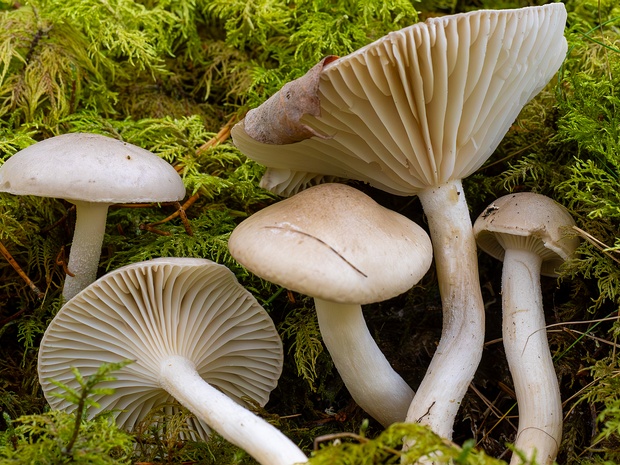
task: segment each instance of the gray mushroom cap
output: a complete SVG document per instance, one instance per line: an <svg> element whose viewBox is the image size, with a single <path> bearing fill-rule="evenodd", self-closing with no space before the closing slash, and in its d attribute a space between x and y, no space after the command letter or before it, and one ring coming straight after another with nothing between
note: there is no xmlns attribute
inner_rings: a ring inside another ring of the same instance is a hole
<svg viewBox="0 0 620 465"><path fill-rule="evenodd" d="M545 276L556 277L559 266L574 253L580 242L579 237L570 231L575 222L567 209L549 197L539 194L527 192L508 194L496 200L483 211L475 222L473 227L478 247L495 258L502 261L507 247L529 248L543 258L541 274Z"/></svg>
<svg viewBox="0 0 620 465"><path fill-rule="evenodd" d="M349 186L333 183L315 186L257 212L236 227L229 240L229 250L238 261L256 275L300 293L334 302L364 304L386 300L405 292L418 282L430 266L432 259L432 245L426 232L411 220L378 204L365 194Z"/></svg>
<svg viewBox="0 0 620 465"><path fill-rule="evenodd" d="M56 380L79 389L70 368L76 366L84 376L92 375L103 362L135 361L113 374L118 378L104 385L116 389L113 395L94 399L102 406L94 411L117 409L117 423L127 429L133 428L153 407L171 403L173 398L159 386L160 360L172 356L183 357L191 361L202 378L240 404L246 405L243 396L248 396L262 406L267 402L270 392L276 385L282 369L282 344L271 319L254 297L241 286L228 268L205 259L177 258L162 258L125 266L109 273L93 283L65 304L48 327L41 342L38 361L39 377L45 396L53 409L74 409L73 405L53 395L59 388L50 382Z"/></svg>
<svg viewBox="0 0 620 465"><path fill-rule="evenodd" d="M0 191L21 195L32 195L81 201L110 203L178 201L184 197L185 189L181 178L171 165L151 152L131 144L103 135L84 133L70 133L49 138L23 149L8 159L0 169Z"/></svg>

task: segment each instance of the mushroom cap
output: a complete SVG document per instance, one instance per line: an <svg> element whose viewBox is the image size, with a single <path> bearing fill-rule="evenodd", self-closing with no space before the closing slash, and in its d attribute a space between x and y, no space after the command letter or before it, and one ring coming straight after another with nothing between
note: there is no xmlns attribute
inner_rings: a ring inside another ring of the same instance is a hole
<svg viewBox="0 0 620 465"><path fill-rule="evenodd" d="M160 362L168 356L177 355L192 360L201 378L244 406L243 396L248 396L261 406L265 404L281 373L283 356L281 340L270 317L251 294L242 287L229 269L206 259L180 258L160 258L125 266L107 274L82 291L64 305L47 328L40 346L38 363L39 377L46 399L53 409L71 410L76 406L52 394L59 389L49 380L57 380L75 389L80 389L70 368L76 367L84 377L94 374L102 363L118 362L129 359L135 361L112 374L118 379L100 385L116 389L113 395L92 397L101 405L90 414L105 410L117 409L117 424L130 430L156 406L170 404L175 401L159 384ZM205 432L209 430L207 425L199 421Z"/></svg>
<svg viewBox="0 0 620 465"><path fill-rule="evenodd" d="M555 277L559 266L574 253L580 242L578 237L570 231L575 222L567 209L549 197L537 193L522 192L506 195L496 200L484 210L474 223L473 229L479 248L499 260L503 260L506 247L529 248L542 257L541 275Z"/></svg>
<svg viewBox="0 0 620 465"><path fill-rule="evenodd" d="M0 191L20 195L32 195L80 201L110 203L178 201L184 197L185 191L182 179L171 165L151 152L131 144L103 135L84 133L70 133L49 138L34 144L18 152L8 159L0 169Z"/></svg>
<svg viewBox="0 0 620 465"><path fill-rule="evenodd" d="M406 291L418 282L429 268L432 260L432 245L426 232L414 222L399 214L381 206L365 194L349 186L332 183L311 187L291 197L263 209L246 219L233 230L229 240L229 252L248 270L264 279L294 291L333 302L353 304L365 304L389 299Z"/></svg>
<svg viewBox="0 0 620 465"><path fill-rule="evenodd" d="M291 182L300 179L285 172L297 171L365 181L378 188L397 195L412 195L428 187L467 177L481 166L493 152L525 104L546 85L561 65L567 50L567 44L563 34L567 12L561 2L547 5L508 10L482 10L430 19L389 34L349 55L327 62L319 74L318 91L319 111L312 109L300 118L300 125L315 136L276 147L271 142L256 140L257 130L249 123L262 120L254 115L264 104L250 112L232 131L233 141L246 156L268 167L266 178ZM296 187L265 182L263 186L276 192L296 192ZM275 176L268 176L271 170L283 172Z"/></svg>

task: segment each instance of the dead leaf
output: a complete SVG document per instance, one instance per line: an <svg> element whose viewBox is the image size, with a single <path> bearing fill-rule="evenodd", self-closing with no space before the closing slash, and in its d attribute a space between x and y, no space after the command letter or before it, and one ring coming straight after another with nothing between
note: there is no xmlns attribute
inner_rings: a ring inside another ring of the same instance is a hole
<svg viewBox="0 0 620 465"><path fill-rule="evenodd" d="M245 118L244 127L247 134L258 142L269 144L287 144L297 142L314 136L322 138L327 138L299 121L305 115L320 116L320 105L318 93L320 74L325 65L339 58L334 56L328 56L312 68L303 76L286 84L275 94L257 108L249 111Z"/></svg>

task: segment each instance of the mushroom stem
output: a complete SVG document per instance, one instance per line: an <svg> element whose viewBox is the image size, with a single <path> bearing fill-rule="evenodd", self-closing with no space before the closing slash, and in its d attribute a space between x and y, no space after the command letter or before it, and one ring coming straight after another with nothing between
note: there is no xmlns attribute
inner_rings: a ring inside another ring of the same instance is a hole
<svg viewBox="0 0 620 465"><path fill-rule="evenodd" d="M453 424L462 399L475 373L482 355L484 339L484 307L479 283L476 246L470 215L460 180L454 180L439 186L425 189L418 194L428 221L433 248L443 310L443 325L440 341L426 374L415 395L407 414L407 422L417 422L428 426L437 434L448 439L452 437Z"/></svg>
<svg viewBox="0 0 620 465"><path fill-rule="evenodd" d="M106 222L109 203L101 203L71 200L76 206L76 224L67 267L72 276L67 273L63 290L63 296L68 301L82 290L95 281L105 232Z"/></svg>
<svg viewBox="0 0 620 465"><path fill-rule="evenodd" d="M503 341L507 359L514 384L519 411L519 421L517 437L514 445L517 451L524 453L529 463L552 464L557 455L562 433L562 407L558 382L548 344L540 284L540 277L542 258L534 251L507 247L505 252L502 279ZM515 452L510 462L514 465L522 463L521 458Z"/></svg>
<svg viewBox="0 0 620 465"><path fill-rule="evenodd" d="M213 387L201 378L192 362L184 357L173 355L164 359L161 364L161 386L184 406L218 432L222 437L246 451L262 465L289 465L308 462L307 458L295 444L276 428Z"/></svg>
<svg viewBox="0 0 620 465"><path fill-rule="evenodd" d="M386 427L396 422L403 422L415 392L394 370L371 336L363 316L361 305L353 304L340 304L316 298L314 300L320 329L323 340L342 379L352 397L361 408Z"/></svg>

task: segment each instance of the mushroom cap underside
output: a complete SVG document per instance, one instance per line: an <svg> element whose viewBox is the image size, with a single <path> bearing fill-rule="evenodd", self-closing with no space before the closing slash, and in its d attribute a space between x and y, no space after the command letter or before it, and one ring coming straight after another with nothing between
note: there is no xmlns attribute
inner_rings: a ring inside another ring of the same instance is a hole
<svg viewBox="0 0 620 465"><path fill-rule="evenodd" d="M41 342L38 361L39 377L45 396L52 408L71 410L76 406L52 394L60 389L50 381L57 380L75 389L80 389L70 368L76 367L84 377L94 374L101 364L133 360L130 364L113 373L117 380L102 383L101 387L114 388L114 395L94 396L101 408L91 409L91 415L103 410L117 410L116 424L130 430L155 407L169 405L175 400L160 387L158 380L161 360L171 355L183 356L193 362L197 371L203 379L242 405L247 404L242 398L246 395L262 406L267 402L270 392L276 385L282 369L282 344L271 319L255 298L238 283L233 273L223 266L204 259L178 258L162 258L134 264L113 271L96 281L65 304L48 327ZM208 431L208 425L202 424L202 429Z"/></svg>
<svg viewBox="0 0 620 465"><path fill-rule="evenodd" d="M233 128L233 140L244 154L272 170L293 171L365 181L378 188L397 195L412 195L427 187L466 177L479 168L493 152L525 104L546 85L558 69L566 54L567 44L563 34L567 13L562 2L536 7L529 7L511 10L483 10L431 19L391 33L353 53L326 64L319 76L318 93L320 104L320 116L304 115L299 123L324 137L314 136L301 141L278 146L253 139L254 129L245 124L248 117ZM264 184L267 189L283 192L296 192L295 187ZM280 175L277 179L293 183L296 177Z"/></svg>

